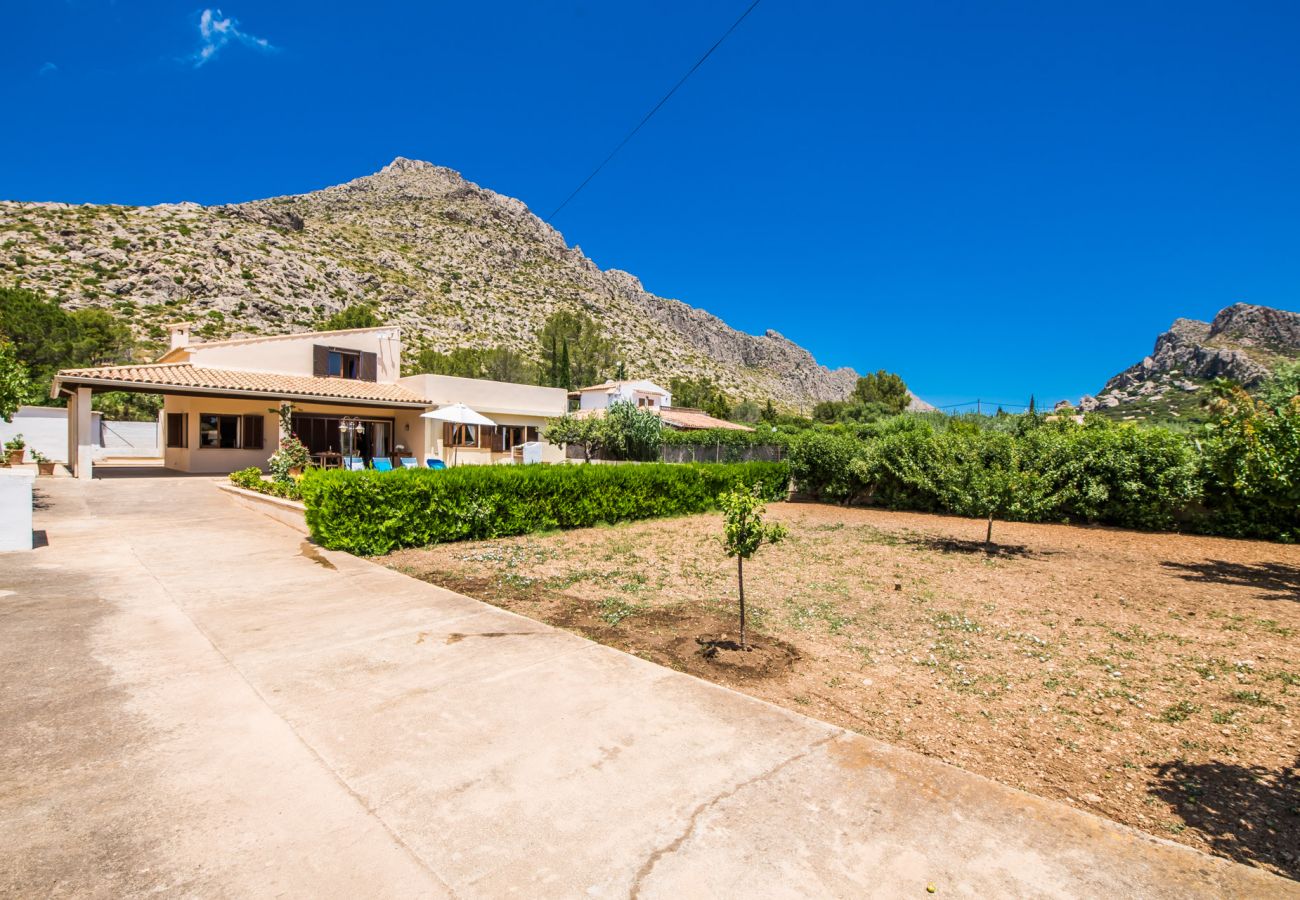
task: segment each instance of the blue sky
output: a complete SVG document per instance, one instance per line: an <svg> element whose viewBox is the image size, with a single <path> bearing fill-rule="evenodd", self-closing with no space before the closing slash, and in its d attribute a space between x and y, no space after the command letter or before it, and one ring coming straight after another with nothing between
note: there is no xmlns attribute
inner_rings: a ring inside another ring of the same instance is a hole
<svg viewBox="0 0 1300 900"><path fill-rule="evenodd" d="M708 309L747 332L774 328L811 349L823 364L895 369L932 401L1056 399L1096 390L1108 375L1138 360L1175 316L1207 317L1236 300L1300 311L1300 3L898 2L813 4L765 1L610 165L553 223L599 264L633 271L653 291ZM315 189L375 171L397 155L434 161L548 214L744 9L743 2L330 3L233 1L223 7L125 0L7 0L0 8L0 95L9 125L0 147L0 198L127 203L228 202Z"/></svg>

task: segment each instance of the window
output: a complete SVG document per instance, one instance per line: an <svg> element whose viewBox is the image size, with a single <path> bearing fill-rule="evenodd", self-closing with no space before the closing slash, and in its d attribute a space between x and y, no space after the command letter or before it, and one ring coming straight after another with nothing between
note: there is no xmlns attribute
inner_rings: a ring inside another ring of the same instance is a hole
<svg viewBox="0 0 1300 900"><path fill-rule="evenodd" d="M497 427L499 447L500 452L509 452L525 441L525 427L502 425Z"/></svg>
<svg viewBox="0 0 1300 900"><path fill-rule="evenodd" d="M467 424L458 424L448 423L444 441L448 446L459 447L478 447L478 426Z"/></svg>
<svg viewBox="0 0 1300 900"><path fill-rule="evenodd" d="M188 448L188 413L168 413L166 417L166 447L171 448Z"/></svg>
<svg viewBox="0 0 1300 900"><path fill-rule="evenodd" d="M203 414L199 416L199 448L236 449L239 445L240 415L225 415Z"/></svg>
<svg viewBox="0 0 1300 900"><path fill-rule="evenodd" d="M327 374L331 377L336 377L355 380L361 378L361 354L357 352L338 350L330 350L328 354L328 361Z"/></svg>
<svg viewBox="0 0 1300 900"><path fill-rule="evenodd" d="M262 415L244 415L241 447L245 449L254 449L259 450L264 449L264 420Z"/></svg>

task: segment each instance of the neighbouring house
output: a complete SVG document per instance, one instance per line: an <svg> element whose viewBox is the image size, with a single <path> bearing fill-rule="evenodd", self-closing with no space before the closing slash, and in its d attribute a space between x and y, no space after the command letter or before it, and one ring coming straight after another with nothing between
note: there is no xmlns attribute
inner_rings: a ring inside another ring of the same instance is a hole
<svg viewBox="0 0 1300 900"><path fill-rule="evenodd" d="M93 391L129 391L162 394L163 465L177 471L220 474L252 466L264 469L279 440L279 407L292 405L292 429L320 464L337 464L343 455L372 459L412 456L423 466L428 458L466 464L520 461L524 442L538 442L543 461L562 461L562 451L539 440L547 419L565 414L568 394L562 389L432 375L401 376L402 334L397 326L253 337L211 342L191 342L188 324L174 324L169 349L156 363L63 370L55 378L51 394L68 398L69 461L77 477L91 477L94 436L90 408ZM493 426L451 424L423 417L423 413L460 402L495 422Z"/></svg>
<svg viewBox="0 0 1300 900"><path fill-rule="evenodd" d="M580 389L569 394L569 398L578 400L578 408L573 414L579 418L604 415L604 411L615 402L627 402L652 411L661 417L664 425L677 430L723 429L753 431L749 427L713 417L698 409L673 407L671 403L672 396L670 392L647 380L611 381Z"/></svg>
<svg viewBox="0 0 1300 900"><path fill-rule="evenodd" d="M618 381L610 380L601 384L585 387L572 392L569 396L578 399L578 410L604 409L612 403L620 401L630 402L639 407L649 407L655 409L671 406L671 393L663 388L647 380L630 380Z"/></svg>

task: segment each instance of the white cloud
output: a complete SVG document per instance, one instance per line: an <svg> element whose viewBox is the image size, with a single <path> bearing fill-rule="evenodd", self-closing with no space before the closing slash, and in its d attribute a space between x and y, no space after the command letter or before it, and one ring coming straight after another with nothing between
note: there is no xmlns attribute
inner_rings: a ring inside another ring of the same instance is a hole
<svg viewBox="0 0 1300 900"><path fill-rule="evenodd" d="M232 17L224 15L220 9L205 8L201 13L199 19L199 28L202 44L192 57L195 67L200 67L215 57L220 50L233 41L258 50L271 51L276 49L269 41L241 30L238 21Z"/></svg>
<svg viewBox="0 0 1300 900"><path fill-rule="evenodd" d="M58 66L52 62L48 62L43 63L38 70L38 74L42 76L52 75L58 71Z"/></svg>

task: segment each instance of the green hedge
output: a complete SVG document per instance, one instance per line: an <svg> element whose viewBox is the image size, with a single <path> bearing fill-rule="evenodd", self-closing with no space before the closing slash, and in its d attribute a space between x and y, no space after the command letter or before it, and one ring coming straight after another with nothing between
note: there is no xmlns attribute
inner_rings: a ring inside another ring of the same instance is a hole
<svg viewBox="0 0 1300 900"><path fill-rule="evenodd" d="M1300 539L1300 397L1281 410L1259 409L1244 395L1228 415L1190 435L1158 427L1113 422L1090 415L1083 426L1022 416L985 425L954 419L938 424L899 416L856 434L833 428L806 431L792 442L788 458L796 488L820 499L846 503L866 503L897 509L979 515L978 508L1008 520L1097 523L1154 530L1179 530L1291 542ZM1000 501L996 485L974 483L1003 481Z"/></svg>
<svg viewBox="0 0 1300 900"><path fill-rule="evenodd" d="M716 445L744 447L773 445L785 448L790 442L789 436L766 425L760 425L752 431L719 428L681 431L667 428L663 429L662 443L666 445Z"/></svg>
<svg viewBox="0 0 1300 900"><path fill-rule="evenodd" d="M312 538L324 547L366 555L386 553L395 549L468 539L479 539L632 520L697 513L715 508L718 494L738 483L760 486L766 500L783 497L790 474L782 463L745 463L741 464L694 464L466 466L440 471L416 469L381 472L371 471L311 470L300 483Z"/></svg>

